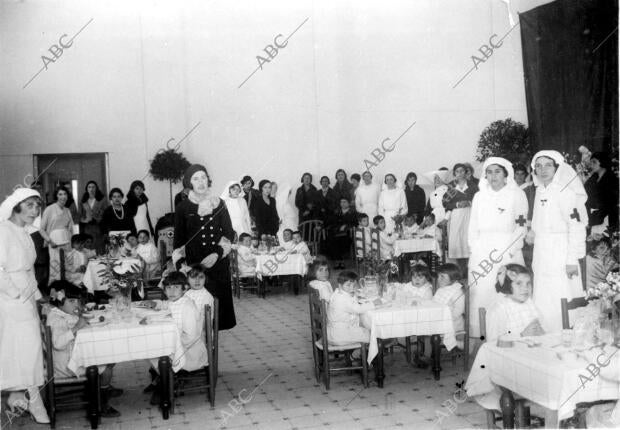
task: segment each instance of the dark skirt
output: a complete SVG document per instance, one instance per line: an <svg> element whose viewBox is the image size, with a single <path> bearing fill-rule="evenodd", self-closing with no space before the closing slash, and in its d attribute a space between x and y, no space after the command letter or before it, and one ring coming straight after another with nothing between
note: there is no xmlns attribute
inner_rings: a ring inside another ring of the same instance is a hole
<svg viewBox="0 0 620 430"><path fill-rule="evenodd" d="M206 269L207 283L206 281L206 288L212 295L218 299L219 303L219 312L218 316L219 330L227 330L233 328L236 324L236 319L234 309L230 270L228 257L219 260L213 267Z"/></svg>

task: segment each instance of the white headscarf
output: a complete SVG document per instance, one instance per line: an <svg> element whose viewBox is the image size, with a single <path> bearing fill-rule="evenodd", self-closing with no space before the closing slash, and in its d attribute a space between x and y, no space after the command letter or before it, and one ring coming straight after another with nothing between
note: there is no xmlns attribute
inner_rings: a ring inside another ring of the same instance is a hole
<svg viewBox="0 0 620 430"><path fill-rule="evenodd" d="M4 200L0 206L0 221L4 221L9 219L12 214L13 208L21 202L31 197L40 197L38 191L28 188L18 188L9 196Z"/></svg>
<svg viewBox="0 0 620 430"><path fill-rule="evenodd" d="M451 179L451 174L450 170L435 170L422 174L422 177L429 181L435 187L435 177L437 176L444 184L448 184Z"/></svg>
<svg viewBox="0 0 620 430"><path fill-rule="evenodd" d="M535 173L535 162L540 157L544 157L551 158L559 165L551 181L559 186L562 191L567 188L571 190L575 193L577 200L577 207L583 220L587 223L587 216L585 213L585 203L587 199L587 194L578 174L570 165L565 162L564 158L558 151L552 150L543 150L536 153L532 159L531 164L533 181L535 186L539 187L542 183Z"/></svg>
<svg viewBox="0 0 620 430"><path fill-rule="evenodd" d="M397 179L395 175L391 174L388 175L395 177L395 188L393 189L401 189L403 188L401 182ZM384 177L384 180L382 184L381 189L383 191L388 190L388 186L387 185L385 182L385 178L388 174L387 173Z"/></svg>
<svg viewBox="0 0 620 430"><path fill-rule="evenodd" d="M292 191L292 187L287 183L282 183L284 184L279 185L277 191L275 199L276 199L276 206L278 214L282 217L282 214L284 214L284 209L285 205L289 202L289 196Z"/></svg>
<svg viewBox="0 0 620 430"><path fill-rule="evenodd" d="M519 188L514 179L514 170L511 162L503 158L499 157L489 157L484 163L482 169L482 174L479 180L479 192L486 192L492 190L492 189L486 178L486 170L489 166L494 164L499 165L505 168L508 174L506 181L506 187L511 188Z"/></svg>
<svg viewBox="0 0 620 430"><path fill-rule="evenodd" d="M232 180L234 181L229 181L220 196L221 199L226 201L231 199L229 192L230 187L234 185L238 185L240 189L240 192L238 198L242 198L245 194L241 185L239 181L236 181Z"/></svg>

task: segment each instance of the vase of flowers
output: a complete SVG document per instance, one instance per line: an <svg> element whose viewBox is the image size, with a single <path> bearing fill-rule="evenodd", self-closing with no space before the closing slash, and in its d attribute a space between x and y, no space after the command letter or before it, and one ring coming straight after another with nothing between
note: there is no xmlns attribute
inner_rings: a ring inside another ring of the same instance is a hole
<svg viewBox="0 0 620 430"><path fill-rule="evenodd" d="M379 296L382 296L390 277L396 277L399 271L398 265L390 260L381 260L377 251L376 250L372 250L367 258L363 262L364 273L366 274L365 278L365 284L371 283L374 281L378 287L378 292Z"/></svg>
<svg viewBox="0 0 620 430"><path fill-rule="evenodd" d="M125 239L122 234L109 234L105 244L106 252L106 256L110 258L118 258L120 254L120 249L125 245Z"/></svg>
<svg viewBox="0 0 620 430"><path fill-rule="evenodd" d="M605 282L600 282L595 286L588 289L586 296L589 299L598 299L601 309L601 313L608 314L608 313L617 314L614 310L614 306L613 302L615 297L620 295L620 273L616 272L610 272L607 276Z"/></svg>
<svg viewBox="0 0 620 430"><path fill-rule="evenodd" d="M119 261L112 258L108 257L103 260L104 269L97 271L101 278L101 285L109 287L107 291L112 297L112 303L117 312L125 319L131 317L131 294L133 289L140 287L142 280L142 271L140 266L130 261Z"/></svg>
<svg viewBox="0 0 620 430"><path fill-rule="evenodd" d="M391 218L394 222L395 228L394 226L394 231L397 235L397 237L402 237L403 229L403 224L405 217L405 215L399 214L396 215Z"/></svg>

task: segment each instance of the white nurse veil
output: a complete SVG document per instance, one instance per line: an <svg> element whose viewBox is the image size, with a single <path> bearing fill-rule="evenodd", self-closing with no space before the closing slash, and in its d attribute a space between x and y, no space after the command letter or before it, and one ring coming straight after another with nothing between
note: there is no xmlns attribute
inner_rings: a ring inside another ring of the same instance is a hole
<svg viewBox="0 0 620 430"><path fill-rule="evenodd" d="M244 196L245 194L241 185L239 181L232 180L227 183L225 187L220 196L221 199L226 201L231 199L229 192L229 188L234 185L238 185L240 189L240 193L238 197L240 198Z"/></svg>
<svg viewBox="0 0 620 430"><path fill-rule="evenodd" d="M508 175L506 179L506 187L513 188L519 188L514 178L514 169L511 162L504 158L500 157L490 157L485 160L482 169L482 174L479 180L479 191L486 192L490 190L491 188L486 177L486 169L491 165L498 165L503 167L506 171Z"/></svg>

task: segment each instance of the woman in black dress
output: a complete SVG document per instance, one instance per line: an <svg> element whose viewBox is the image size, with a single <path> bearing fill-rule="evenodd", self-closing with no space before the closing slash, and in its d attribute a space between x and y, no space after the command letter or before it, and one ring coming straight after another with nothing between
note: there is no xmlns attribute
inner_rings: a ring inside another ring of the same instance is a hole
<svg viewBox="0 0 620 430"><path fill-rule="evenodd" d="M211 181L204 166L196 164L191 166L186 170L183 180L184 187L190 189L187 200L180 202L176 209L175 215L174 248L173 258L179 255L182 248L185 252L185 260L188 265L200 264L204 267L208 280L206 286L207 290L219 300L219 330L225 330L233 328L236 324L232 294L228 255L231 249L231 244L235 234L225 202L210 193Z"/></svg>
<svg viewBox="0 0 620 430"><path fill-rule="evenodd" d="M133 217L130 214L126 206L122 202L124 195L122 191L118 188L113 188L109 194L111 205L106 208L103 212L102 219L100 226L103 234L107 236L110 231L130 231L135 234L137 233Z"/></svg>
<svg viewBox="0 0 620 430"><path fill-rule="evenodd" d="M259 184L259 188L261 195L258 199L254 201L254 206L256 227L259 238L264 234L274 236L276 236L279 228L280 223L275 200L271 195L271 182L268 180L261 180Z"/></svg>
<svg viewBox="0 0 620 430"><path fill-rule="evenodd" d="M603 224L606 217L611 231L617 230L618 224L618 202L619 190L618 179L611 170L611 162L608 155L602 152L595 152L591 157L591 165L593 172L592 176L587 180L584 186L588 195L588 199L586 203L589 219L589 226L591 227Z"/></svg>
<svg viewBox="0 0 620 430"><path fill-rule="evenodd" d="M318 193L316 188L312 183L312 175L306 172L302 176L301 180L302 184L297 190L295 198L295 204L299 211L299 223L310 220L320 219L320 211L318 207Z"/></svg>

